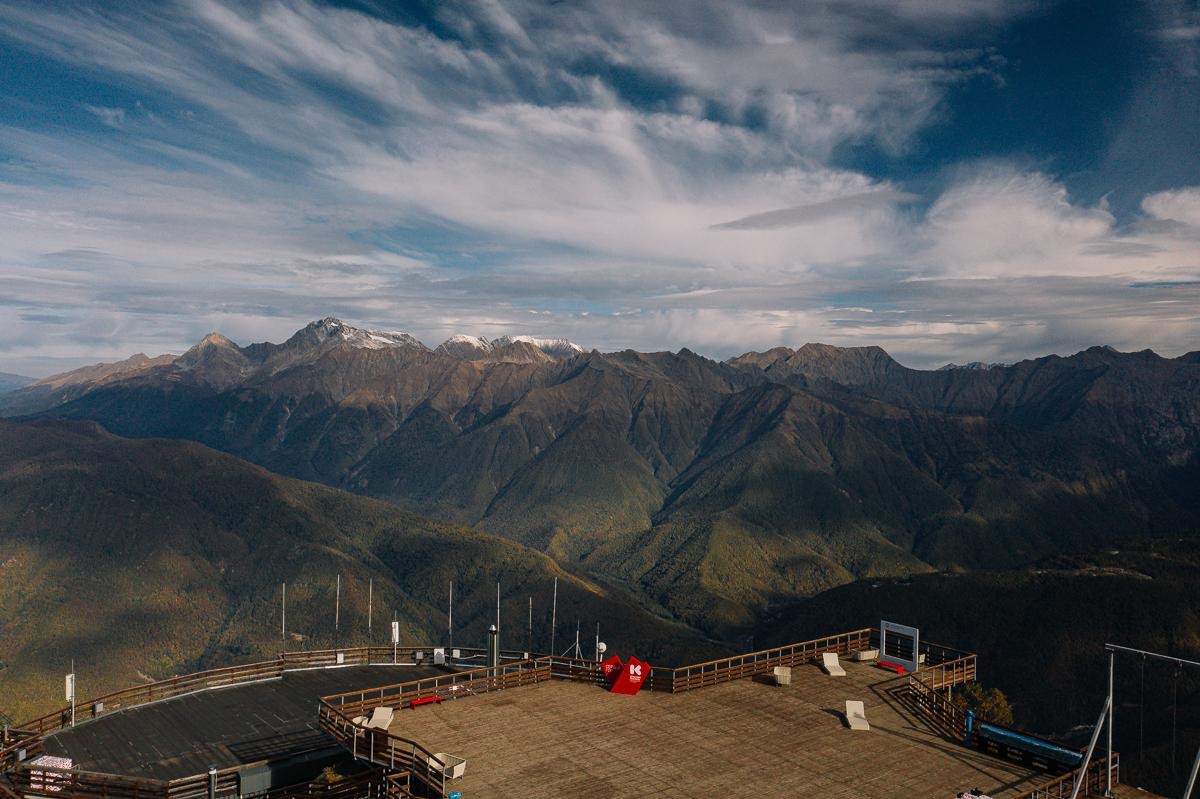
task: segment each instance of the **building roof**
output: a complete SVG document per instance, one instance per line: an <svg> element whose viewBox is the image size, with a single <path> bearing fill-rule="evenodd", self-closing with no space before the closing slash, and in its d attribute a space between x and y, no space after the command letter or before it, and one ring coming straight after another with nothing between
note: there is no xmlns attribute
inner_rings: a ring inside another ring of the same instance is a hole
<svg viewBox="0 0 1200 799"><path fill-rule="evenodd" d="M320 696L439 674L445 671L429 667L380 665L327 668L288 672L282 678L201 691L110 714L47 736L45 744L46 754L71 758L76 769L165 780L205 773L211 766L220 769L336 746L335 742L318 729L317 707Z"/></svg>

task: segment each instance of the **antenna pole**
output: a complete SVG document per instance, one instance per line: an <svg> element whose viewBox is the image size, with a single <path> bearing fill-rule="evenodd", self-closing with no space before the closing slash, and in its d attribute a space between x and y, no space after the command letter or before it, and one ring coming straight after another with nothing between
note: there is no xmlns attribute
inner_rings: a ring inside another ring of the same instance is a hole
<svg viewBox="0 0 1200 799"><path fill-rule="evenodd" d="M554 647L556 619L557 595L557 590L558 578L554 577L552 609L552 614L550 634L550 654L552 657L555 651Z"/></svg>
<svg viewBox="0 0 1200 799"><path fill-rule="evenodd" d="M1101 729L1105 722L1109 709L1107 698L1105 704L1097 721L1083 760L1076 772L1074 787L1070 799L1077 799L1087 782L1087 774L1089 765L1097 743Z"/></svg>
<svg viewBox="0 0 1200 799"><path fill-rule="evenodd" d="M1193 764L1189 779L1185 791L1183 795L1183 799L1191 799L1192 793L1197 781L1197 778L1200 773L1200 749L1198 749L1196 758Z"/></svg>
<svg viewBox="0 0 1200 799"><path fill-rule="evenodd" d="M1112 787L1113 777L1113 764L1112 760L1113 752L1114 695L1114 669L1115 651L1109 651L1108 678L1108 701L1106 738L1107 752L1105 797L1113 797Z"/></svg>

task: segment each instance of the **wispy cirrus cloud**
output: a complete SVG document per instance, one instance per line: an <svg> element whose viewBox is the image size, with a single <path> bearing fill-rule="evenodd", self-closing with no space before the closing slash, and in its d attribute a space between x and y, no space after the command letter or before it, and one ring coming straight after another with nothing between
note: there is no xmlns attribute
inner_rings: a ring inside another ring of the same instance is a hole
<svg viewBox="0 0 1200 799"><path fill-rule="evenodd" d="M1190 188L1145 197L1141 219L1120 221L1101 205L1076 202L1054 176L1004 163L929 166L944 177L913 190L838 157L849 146L903 154L946 115L956 87L980 77L1002 83L1006 64L991 32L1036 10L1029 4L994 1L815 4L802 12L772 3L749 4L734 14L721 3L446 3L422 18L385 17L304 0L273 0L251 8L210 0L136 6L0 4L3 36L35 63L61 64L76 80L42 109L53 122L0 114L3 303L19 321L0 334L0 367L31 372L135 350L179 350L211 328L243 340L279 338L309 319L334 313L362 323L405 327L432 343L453 332L566 334L597 348L688 346L717 355L808 340L886 344L922 365L952 360L1006 360L1052 348L1104 343L1178 351L1196 346L1194 295L1185 290L1133 288L1134 283L1185 281L1198 274ZM1018 300L1053 284L1055 304ZM1109 313L1103 331L1084 322Z"/></svg>

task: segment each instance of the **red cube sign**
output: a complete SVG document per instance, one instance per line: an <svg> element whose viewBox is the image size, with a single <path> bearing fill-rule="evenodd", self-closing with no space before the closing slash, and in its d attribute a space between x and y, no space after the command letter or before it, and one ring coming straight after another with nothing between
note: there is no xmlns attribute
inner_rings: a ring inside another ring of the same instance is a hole
<svg viewBox="0 0 1200 799"><path fill-rule="evenodd" d="M611 687L619 677L623 669L623 663L620 657L614 654L608 658L601 664L600 669L603 675Z"/></svg>
<svg viewBox="0 0 1200 799"><path fill-rule="evenodd" d="M631 656L612 686L611 691L618 694L634 695L638 692L649 677L651 669L650 665Z"/></svg>

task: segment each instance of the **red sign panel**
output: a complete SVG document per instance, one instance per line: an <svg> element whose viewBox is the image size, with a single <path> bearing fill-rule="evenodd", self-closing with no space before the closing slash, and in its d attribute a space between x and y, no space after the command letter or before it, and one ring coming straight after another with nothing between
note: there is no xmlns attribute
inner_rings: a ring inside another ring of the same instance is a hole
<svg viewBox="0 0 1200 799"><path fill-rule="evenodd" d="M631 656L628 662L620 673L611 690L614 693L630 695L635 695L641 688L650 675L651 665Z"/></svg>
<svg viewBox="0 0 1200 799"><path fill-rule="evenodd" d="M623 669L623 664L621 658L614 654L608 658L601 664L600 669L605 678L611 686L619 677Z"/></svg>

